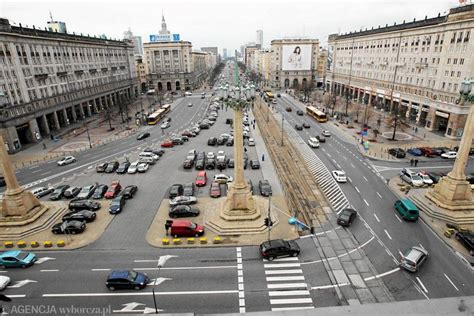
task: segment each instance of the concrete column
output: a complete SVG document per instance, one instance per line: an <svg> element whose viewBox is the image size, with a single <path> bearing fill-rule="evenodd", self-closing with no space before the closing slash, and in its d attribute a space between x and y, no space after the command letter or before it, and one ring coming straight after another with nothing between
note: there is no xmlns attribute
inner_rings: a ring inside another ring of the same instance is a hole
<svg viewBox="0 0 474 316"><path fill-rule="evenodd" d="M44 128L45 134L48 135L50 134L50 130L46 116L47 115L42 115L41 120L42 120L42 124Z"/></svg>
<svg viewBox="0 0 474 316"><path fill-rule="evenodd" d="M81 104L79 104L79 109L80 117L81 121L82 119L85 115L83 105Z"/></svg>
<svg viewBox="0 0 474 316"><path fill-rule="evenodd" d="M97 103L97 99L94 99L92 104L93 104L94 111L95 113L99 113L99 110L100 108Z"/></svg>
<svg viewBox="0 0 474 316"><path fill-rule="evenodd" d="M86 103L87 116L89 117L92 116L91 109L91 107L89 103Z"/></svg>
<svg viewBox="0 0 474 316"><path fill-rule="evenodd" d="M405 116L408 120L410 119L411 109L412 109L411 106L411 101L409 101L407 108L407 110L405 114Z"/></svg>
<svg viewBox="0 0 474 316"><path fill-rule="evenodd" d="M56 111L55 111L52 113L54 125L53 129L55 130L59 130L60 128L60 126L58 116Z"/></svg>
<svg viewBox="0 0 474 316"><path fill-rule="evenodd" d="M66 125L67 127L70 123L67 113L67 110L65 108L62 110L63 114L64 121Z"/></svg>
<svg viewBox="0 0 474 316"><path fill-rule="evenodd" d="M42 140L36 118L33 119L29 121L29 131L31 135L31 140L32 142L37 143L41 141Z"/></svg>
<svg viewBox="0 0 474 316"><path fill-rule="evenodd" d="M77 115L75 107L75 105L73 105L72 107L71 105L72 120L74 123L77 122Z"/></svg>

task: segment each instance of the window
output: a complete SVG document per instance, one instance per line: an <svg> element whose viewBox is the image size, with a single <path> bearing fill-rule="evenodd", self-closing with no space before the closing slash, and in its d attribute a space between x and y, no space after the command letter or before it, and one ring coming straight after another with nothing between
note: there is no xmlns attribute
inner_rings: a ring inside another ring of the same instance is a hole
<svg viewBox="0 0 474 316"><path fill-rule="evenodd" d="M464 38L464 42L468 42L469 40L470 35L470 31L467 31L465 37Z"/></svg>
<svg viewBox="0 0 474 316"><path fill-rule="evenodd" d="M450 64L451 60L452 59L448 58L447 63L448 64Z"/></svg>
<svg viewBox="0 0 474 316"><path fill-rule="evenodd" d="M446 84L444 81L442 84L442 89L445 89Z"/></svg>
<svg viewBox="0 0 474 316"><path fill-rule="evenodd" d="M456 58L453 59L453 64L457 64L458 59Z"/></svg>
<svg viewBox="0 0 474 316"><path fill-rule="evenodd" d="M460 63L458 64L463 65L464 63L464 58L461 58L460 61Z"/></svg>

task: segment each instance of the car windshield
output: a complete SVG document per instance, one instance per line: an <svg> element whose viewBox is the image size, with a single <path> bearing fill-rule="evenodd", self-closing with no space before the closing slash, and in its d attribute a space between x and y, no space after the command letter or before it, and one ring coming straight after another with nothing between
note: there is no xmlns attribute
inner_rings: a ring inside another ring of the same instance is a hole
<svg viewBox="0 0 474 316"><path fill-rule="evenodd" d="M111 202L111 206L120 206L120 200L114 200Z"/></svg>
<svg viewBox="0 0 474 316"><path fill-rule="evenodd" d="M129 271L129 273L127 279L128 280L131 282L135 281L136 277L137 279L138 273L134 271Z"/></svg>
<svg viewBox="0 0 474 316"><path fill-rule="evenodd" d="M18 259L20 260L24 260L29 254L30 253L24 252L20 252L17 256Z"/></svg>
<svg viewBox="0 0 474 316"><path fill-rule="evenodd" d="M422 181L422 178L421 177L417 175L413 175L412 178L413 181Z"/></svg>

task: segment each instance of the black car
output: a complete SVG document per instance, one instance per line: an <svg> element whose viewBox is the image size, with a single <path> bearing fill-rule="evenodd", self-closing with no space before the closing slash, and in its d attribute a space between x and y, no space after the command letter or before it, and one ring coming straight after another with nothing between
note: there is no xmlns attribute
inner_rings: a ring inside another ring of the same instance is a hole
<svg viewBox="0 0 474 316"><path fill-rule="evenodd" d="M229 158L231 159L228 159L227 163L227 167L230 168L234 168L235 162L233 158Z"/></svg>
<svg viewBox="0 0 474 316"><path fill-rule="evenodd" d="M303 128L310 128L310 125L309 124L305 122L305 123L302 124Z"/></svg>
<svg viewBox="0 0 474 316"><path fill-rule="evenodd" d="M220 136L217 140L217 145L222 145L226 144L228 139L224 137Z"/></svg>
<svg viewBox="0 0 474 316"><path fill-rule="evenodd" d="M95 189L95 190L92 196L93 199L101 199L103 198L105 193L108 189L108 185L102 184Z"/></svg>
<svg viewBox="0 0 474 316"><path fill-rule="evenodd" d="M258 186L259 186L260 194L263 196L268 196L272 195L272 190L271 185L270 185L268 180L260 180Z"/></svg>
<svg viewBox="0 0 474 316"><path fill-rule="evenodd" d="M68 199L72 199L73 198L77 195L78 195L81 190L81 188L79 187L70 187L64 192L63 196Z"/></svg>
<svg viewBox="0 0 474 316"><path fill-rule="evenodd" d="M72 212L66 213L62 218L63 221L70 221L75 220L79 221L92 222L96 219L96 213L92 211L86 210L80 210L82 211Z"/></svg>
<svg viewBox="0 0 474 316"><path fill-rule="evenodd" d="M321 136L317 135L316 138L320 143L326 142L326 138L323 136Z"/></svg>
<svg viewBox="0 0 474 316"><path fill-rule="evenodd" d="M205 159L203 158L199 159L197 159L195 165L195 169L198 170L204 170L205 166Z"/></svg>
<svg viewBox="0 0 474 316"><path fill-rule="evenodd" d="M216 167L216 160L214 158L211 158L207 159L207 160L205 164L205 169L208 170L214 170Z"/></svg>
<svg viewBox="0 0 474 316"><path fill-rule="evenodd" d="M186 159L183 164L183 168L186 169L190 169L192 168L194 164L194 160L190 159Z"/></svg>
<svg viewBox="0 0 474 316"><path fill-rule="evenodd" d="M170 217L172 218L198 216L200 212L198 208L186 205L179 205L170 209L169 214Z"/></svg>
<svg viewBox="0 0 474 316"><path fill-rule="evenodd" d="M141 133L137 136L137 140L141 140L149 137L150 135L150 133L146 132L142 133Z"/></svg>
<svg viewBox="0 0 474 316"><path fill-rule="evenodd" d="M231 118L227 118L225 123L228 124L233 124L233 119Z"/></svg>
<svg viewBox="0 0 474 316"><path fill-rule="evenodd" d="M151 152L161 157L165 152L165 150L159 149L157 149L147 148L142 151L144 152Z"/></svg>
<svg viewBox="0 0 474 316"><path fill-rule="evenodd" d="M438 183L441 178L443 175L438 173L432 172L427 172L428 177L433 181L433 185L434 184Z"/></svg>
<svg viewBox="0 0 474 316"><path fill-rule="evenodd" d="M182 145L184 142L182 138L180 137L172 137L171 140L174 146L175 145Z"/></svg>
<svg viewBox="0 0 474 316"><path fill-rule="evenodd" d="M250 163L251 169L259 169L260 167L259 161L257 160L250 160Z"/></svg>
<svg viewBox="0 0 474 316"><path fill-rule="evenodd" d="M234 138L232 137L228 139L226 145L227 146L233 146L234 144Z"/></svg>
<svg viewBox="0 0 474 316"><path fill-rule="evenodd" d="M105 172L106 169L108 164L109 163L105 162L103 163L102 163L96 166L96 172L101 173Z"/></svg>
<svg viewBox="0 0 474 316"><path fill-rule="evenodd" d="M299 131L302 131L303 130L303 126L299 124L295 124L295 129Z"/></svg>
<svg viewBox="0 0 474 316"><path fill-rule="evenodd" d="M112 161L114 162L109 162L105 170L105 173L112 173L116 171L119 166L119 162L117 161Z"/></svg>
<svg viewBox="0 0 474 316"><path fill-rule="evenodd" d="M169 199L171 199L177 196L183 195L183 191L184 189L182 184L174 184L170 187L169 192Z"/></svg>
<svg viewBox="0 0 474 316"><path fill-rule="evenodd" d="M142 289L146 287L150 280L146 274L138 272L132 270L124 271L114 271L110 273L107 279L106 284L107 288L112 291L119 289L133 289L138 290Z"/></svg>
<svg viewBox="0 0 474 316"><path fill-rule="evenodd" d="M65 221L61 223L55 224L52 228L52 233L55 234L74 234L81 233L86 229L86 225L84 221L72 220L70 221Z"/></svg>
<svg viewBox="0 0 474 316"><path fill-rule="evenodd" d="M210 146L215 146L217 143L217 138L215 137L211 137L210 139L209 137L207 144Z"/></svg>
<svg viewBox="0 0 474 316"><path fill-rule="evenodd" d="M129 199L133 198L138 189L139 188L135 185L128 185L123 189L122 194L125 198L125 199Z"/></svg>
<svg viewBox="0 0 474 316"><path fill-rule="evenodd" d="M287 241L280 239L276 240L270 240L265 242L260 245L260 252L262 257L267 260L271 261L276 258L281 257L287 257L289 256L296 257L300 254L300 249L297 243L291 240Z"/></svg>
<svg viewBox="0 0 474 316"><path fill-rule="evenodd" d="M6 185L6 183L4 177L5 176L0 176L0 187L2 187Z"/></svg>
<svg viewBox="0 0 474 316"><path fill-rule="evenodd" d="M302 110L298 110L296 111L297 115L301 116L305 115L304 114Z"/></svg>
<svg viewBox="0 0 474 316"><path fill-rule="evenodd" d="M390 148L388 151L389 154L397 158L405 158L406 154L406 152L401 148Z"/></svg>
<svg viewBox="0 0 474 316"><path fill-rule="evenodd" d="M188 183L184 184L183 189L183 194L181 195L188 196L194 196L195 186L195 184L191 182L192 183Z"/></svg>
<svg viewBox="0 0 474 316"><path fill-rule="evenodd" d="M345 208L339 213L337 219L337 223L342 226L350 226L353 221L357 216L357 212L353 209L349 208Z"/></svg>
<svg viewBox="0 0 474 316"><path fill-rule="evenodd" d="M203 122L199 124L199 128L204 129L209 129L210 125L206 123Z"/></svg>
<svg viewBox="0 0 474 316"><path fill-rule="evenodd" d="M474 256L474 234L470 232L456 232L455 237L468 251L471 256Z"/></svg>
<svg viewBox="0 0 474 316"><path fill-rule="evenodd" d="M121 163L117 169L116 172L119 174L125 174L127 171L131 163L128 161L124 161L126 162Z"/></svg>
<svg viewBox="0 0 474 316"><path fill-rule="evenodd" d="M126 202L125 196L122 194L120 194L120 195L114 198L111 203L109 207L109 213L112 214L117 214L121 212Z"/></svg>
<svg viewBox="0 0 474 316"><path fill-rule="evenodd" d="M88 210L92 211L96 211L100 209L102 205L98 202L90 200L84 199L82 200L74 200L69 203L69 209L73 211Z"/></svg>
<svg viewBox="0 0 474 316"><path fill-rule="evenodd" d="M62 198L64 194L64 192L71 186L67 185L61 185L56 187L50 196L50 200L58 200Z"/></svg>
<svg viewBox="0 0 474 316"><path fill-rule="evenodd" d="M222 170L226 168L227 167L227 163L225 159L220 158L217 162L216 167L218 170Z"/></svg>

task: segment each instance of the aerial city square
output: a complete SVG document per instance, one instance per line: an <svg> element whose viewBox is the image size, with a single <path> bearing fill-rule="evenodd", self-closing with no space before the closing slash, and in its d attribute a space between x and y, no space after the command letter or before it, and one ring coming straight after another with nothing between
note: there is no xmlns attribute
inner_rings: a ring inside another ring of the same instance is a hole
<svg viewBox="0 0 474 316"><path fill-rule="evenodd" d="M474 1L466 0L408 1L363 0L355 1L184 0L90 1L3 0L0 4L0 264L0 315L134 315L138 314L213 315L474 315Z"/></svg>

